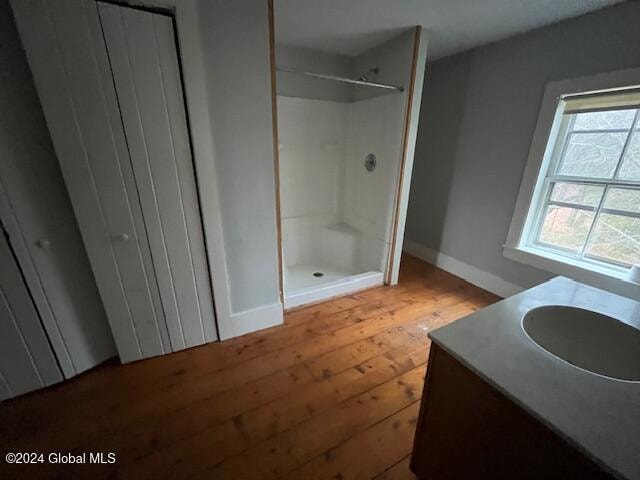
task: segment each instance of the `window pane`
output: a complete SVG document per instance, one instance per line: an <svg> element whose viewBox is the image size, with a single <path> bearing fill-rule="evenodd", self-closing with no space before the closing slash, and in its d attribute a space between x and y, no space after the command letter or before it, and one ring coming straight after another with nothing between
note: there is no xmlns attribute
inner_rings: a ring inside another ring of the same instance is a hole
<svg viewBox="0 0 640 480"><path fill-rule="evenodd" d="M572 130L595 130L618 129L630 129L632 123L637 110L617 110L597 112L591 112L575 114L576 119Z"/></svg>
<svg viewBox="0 0 640 480"><path fill-rule="evenodd" d="M598 186L577 184L575 183L555 182L551 194L551 200L561 202L593 207L597 207L600 202L604 189L604 187Z"/></svg>
<svg viewBox="0 0 640 480"><path fill-rule="evenodd" d="M539 238L541 242L577 252L583 247L594 216L593 212L566 207L551 205L547 207Z"/></svg>
<svg viewBox="0 0 640 480"><path fill-rule="evenodd" d="M640 180L640 130L636 130L632 135L621 166L618 176L620 178L630 180Z"/></svg>
<svg viewBox="0 0 640 480"><path fill-rule="evenodd" d="M627 133L571 133L564 156L558 170L559 174L587 177L598 177L609 178L613 175L623 148Z"/></svg>
<svg viewBox="0 0 640 480"><path fill-rule="evenodd" d="M604 208L612 209L630 212L640 213L640 190L636 190L624 188L611 188L607 194L604 204Z"/></svg>
<svg viewBox="0 0 640 480"><path fill-rule="evenodd" d="M587 250L588 255L628 265L636 263L640 263L640 219L603 213L599 217L594 230L590 244Z"/></svg>

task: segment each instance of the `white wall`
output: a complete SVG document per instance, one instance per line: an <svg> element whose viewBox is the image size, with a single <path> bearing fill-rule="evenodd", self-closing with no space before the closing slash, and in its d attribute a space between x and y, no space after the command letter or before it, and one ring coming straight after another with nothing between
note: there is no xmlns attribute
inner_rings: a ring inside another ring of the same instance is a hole
<svg viewBox="0 0 640 480"><path fill-rule="evenodd" d="M254 309L266 308L272 323L282 321L282 308L278 318L272 316L279 306L275 195L268 32L267 2L262 0L221 1L199 1L200 26L212 132L213 152L222 227L229 294L228 300L233 321L244 322L236 316L246 312L254 320ZM236 334L266 325L246 324L231 334ZM224 327L220 325L222 338L229 336L222 331ZM215 181L211 178L200 181Z"/></svg>
<svg viewBox="0 0 640 480"><path fill-rule="evenodd" d="M503 283L529 288L548 279L552 274L504 258L502 253L546 84L551 81L640 66L640 2L628 2L430 63L427 68L408 215L406 237L417 244L499 280Z"/></svg>

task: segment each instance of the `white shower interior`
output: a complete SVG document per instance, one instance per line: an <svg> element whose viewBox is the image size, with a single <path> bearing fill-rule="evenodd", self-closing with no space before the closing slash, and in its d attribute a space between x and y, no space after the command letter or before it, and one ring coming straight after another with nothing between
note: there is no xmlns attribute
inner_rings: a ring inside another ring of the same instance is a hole
<svg viewBox="0 0 640 480"><path fill-rule="evenodd" d="M280 72L278 76L278 96L277 101L279 146L281 221L285 304L288 308L382 284L389 254L401 155L406 97L405 91L346 84L331 80L311 78L294 73ZM367 81L403 86L393 82L403 78L411 55L396 55L399 49L408 54L408 39L402 36L355 58L328 54L292 47L277 46L278 66L357 79L367 72ZM375 155L375 168L367 169L365 165L368 155ZM400 69L392 63L399 61L406 63Z"/></svg>

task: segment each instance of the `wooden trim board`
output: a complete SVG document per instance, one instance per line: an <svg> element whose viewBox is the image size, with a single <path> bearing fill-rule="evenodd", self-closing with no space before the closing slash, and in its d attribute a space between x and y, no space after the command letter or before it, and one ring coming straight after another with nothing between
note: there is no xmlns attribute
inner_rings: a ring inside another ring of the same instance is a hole
<svg viewBox="0 0 640 480"><path fill-rule="evenodd" d="M413 99L417 74L418 56L420 47L422 27L418 26L415 28L413 53L411 71L411 80L407 90L407 99L405 113L402 150L395 201L394 213L387 267L385 273L385 284L393 284L393 273L395 266L395 258L397 250L397 239L402 196L404 185L404 177L407 161L409 134L413 105Z"/></svg>
<svg viewBox="0 0 640 480"><path fill-rule="evenodd" d="M282 238L280 192L280 176L279 153L279 138L277 116L277 82L276 69L275 46L275 30L274 7L273 0L268 0L269 43L270 61L271 97L272 105L271 109L272 113L273 143L275 194L276 222L276 233L278 249L278 274L279 294L280 302L284 304L284 287L283 282L284 274L283 267Z"/></svg>

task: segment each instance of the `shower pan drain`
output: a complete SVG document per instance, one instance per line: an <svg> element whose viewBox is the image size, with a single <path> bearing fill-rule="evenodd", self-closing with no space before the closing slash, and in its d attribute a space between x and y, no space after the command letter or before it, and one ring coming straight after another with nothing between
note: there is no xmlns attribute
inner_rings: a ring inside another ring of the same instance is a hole
<svg viewBox="0 0 640 480"><path fill-rule="evenodd" d="M313 275L315 277L323 277L324 274L321 272L314 272Z"/></svg>

